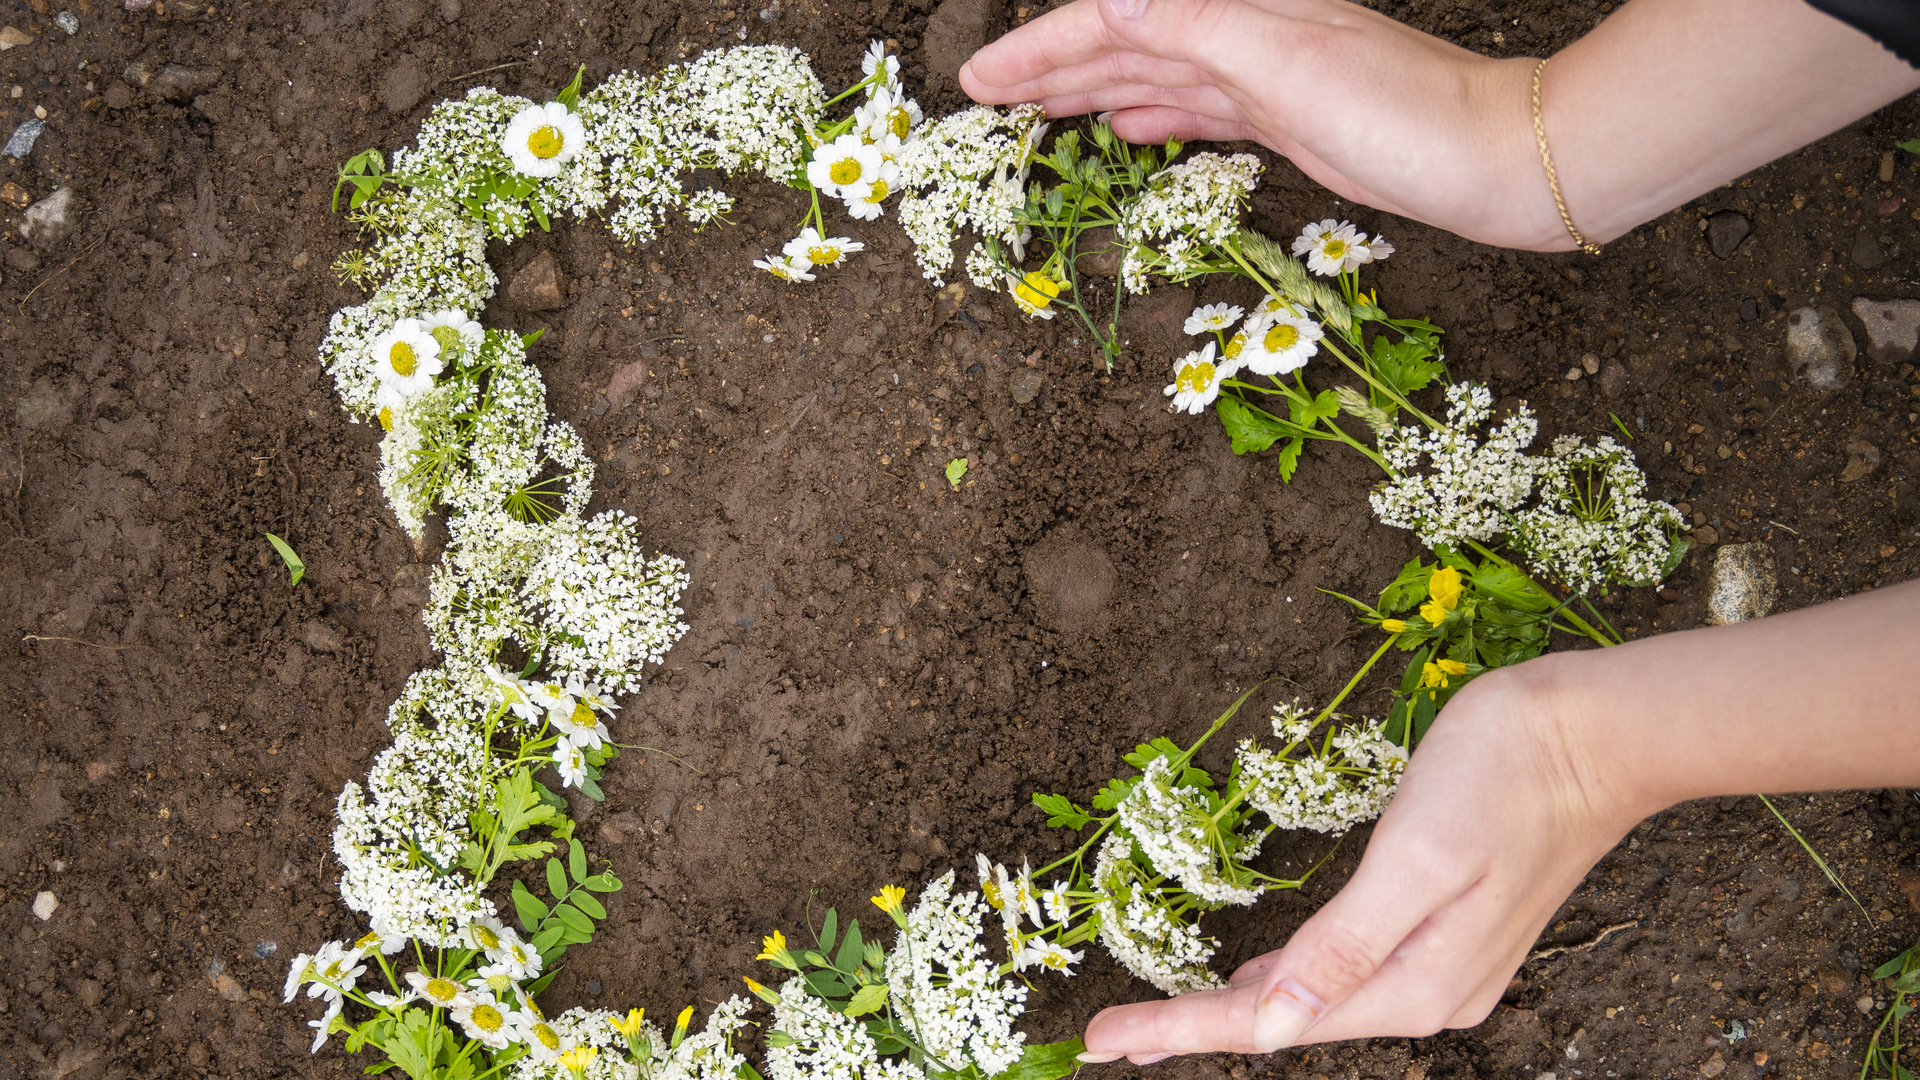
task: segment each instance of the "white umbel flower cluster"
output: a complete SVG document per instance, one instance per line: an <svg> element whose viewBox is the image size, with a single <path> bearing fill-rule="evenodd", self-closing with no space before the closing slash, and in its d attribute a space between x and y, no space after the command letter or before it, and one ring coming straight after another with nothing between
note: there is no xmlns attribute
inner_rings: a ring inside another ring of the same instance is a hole
<svg viewBox="0 0 1920 1080"><path fill-rule="evenodd" d="M981 938L987 904L977 892L954 893L955 875L951 870L924 889L886 962L890 1001L944 1072L963 1072L972 1064L982 1077L991 1077L1011 1067L1022 1056L1025 1034L1013 1031L1013 1023L1025 1009L1026 987L998 977L997 965L989 958Z"/></svg>
<svg viewBox="0 0 1920 1080"><path fill-rule="evenodd" d="M1645 496L1647 481L1629 449L1604 436L1590 445L1571 435L1556 439L1548 456L1534 459L1537 487L1532 505L1518 512L1509 536L1535 566L1578 593L1612 584L1657 582L1664 574L1675 536L1684 525L1675 507Z"/></svg>
<svg viewBox="0 0 1920 1080"><path fill-rule="evenodd" d="M1101 843L1092 878L1098 895L1092 909L1099 923L1099 941L1130 972L1166 993L1177 995L1224 985L1207 965L1219 942L1202 934L1196 922L1184 920L1158 901L1157 890L1148 884L1149 876L1132 858L1133 839L1115 834Z"/></svg>
<svg viewBox="0 0 1920 1080"><path fill-rule="evenodd" d="M1232 864L1243 864L1259 853L1261 840L1257 834L1223 830L1211 815L1205 790L1183 785L1168 758L1158 757L1149 762L1143 776L1117 808L1120 825L1130 832L1139 848L1160 872L1177 880L1186 891L1206 902L1217 905L1248 905L1264 892L1262 885L1237 882L1230 872Z"/></svg>
<svg viewBox="0 0 1920 1080"><path fill-rule="evenodd" d="M903 228L914 242L924 277L942 285L953 260L953 242L963 229L1004 244L1019 261L1027 237L1015 218L1026 202L1025 185L1032 153L1047 130L1043 110L1037 105L1019 105L1005 111L985 106L971 108L928 124L900 147L897 156L901 184L907 191L898 207ZM981 288L998 288L1001 284L997 270L984 280L974 279Z"/></svg>
<svg viewBox="0 0 1920 1080"><path fill-rule="evenodd" d="M1250 739L1240 742L1236 755L1247 800L1279 827L1340 835L1359 823L1376 818L1390 800L1409 757L1405 749L1386 738L1378 721L1340 728L1328 735L1325 754L1308 742L1313 726L1312 714L1289 702L1275 707L1272 725L1275 736L1285 743L1279 751L1264 749Z"/></svg>
<svg viewBox="0 0 1920 1080"><path fill-rule="evenodd" d="M804 979L794 978L782 984L774 1011L774 1028L792 1040L785 1045L770 1045L766 1052L768 1080L924 1080L924 1072L902 1061L882 1061L877 1045L861 1021L850 1017L807 990Z"/></svg>
<svg viewBox="0 0 1920 1080"><path fill-rule="evenodd" d="M1209 250L1222 246L1240 230L1239 222L1262 168L1257 158L1246 153L1228 156L1202 152L1178 164L1168 166L1148 178L1145 192L1125 209L1117 237L1125 250L1120 273L1127 290L1138 295L1149 290L1149 274L1158 273L1177 281L1204 268Z"/></svg>
<svg viewBox="0 0 1920 1080"><path fill-rule="evenodd" d="M1415 531L1428 547L1457 546L1469 540L1486 540L1505 529L1509 518L1531 494L1534 467L1525 452L1537 433L1537 423L1524 405L1482 439L1474 431L1491 416L1492 394L1485 386L1463 383L1450 386L1445 393L1450 406L1446 424L1437 430L1414 426L1395 428L1382 434L1379 448L1395 476L1369 497L1376 516L1385 524Z"/></svg>
<svg viewBox="0 0 1920 1080"><path fill-rule="evenodd" d="M519 1080L576 1080L576 1075L558 1060L560 1055L578 1048L590 1048L597 1052L583 1070L584 1080L636 1080L636 1071L625 1059L626 1042L613 1025L621 1016L608 1010L575 1007L542 1022L549 1031L543 1032L556 1044L550 1047L531 1039L524 1040L534 1051L514 1062L509 1074Z"/></svg>

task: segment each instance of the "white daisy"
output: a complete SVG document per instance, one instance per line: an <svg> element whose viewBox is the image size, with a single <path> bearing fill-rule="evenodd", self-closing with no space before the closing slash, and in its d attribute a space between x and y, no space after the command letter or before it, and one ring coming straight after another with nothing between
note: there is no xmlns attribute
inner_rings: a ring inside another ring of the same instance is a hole
<svg viewBox="0 0 1920 1080"><path fill-rule="evenodd" d="M793 283L815 281L815 276L808 272L811 268L811 263L806 260L782 256L761 260L755 260L752 266L765 270L777 278Z"/></svg>
<svg viewBox="0 0 1920 1080"><path fill-rule="evenodd" d="M1041 940L1034 940L1025 946L1020 964L1022 968L1030 966L1043 966L1070 978L1073 973L1070 966L1084 958L1084 952L1069 950L1059 945Z"/></svg>
<svg viewBox="0 0 1920 1080"><path fill-rule="evenodd" d="M527 1046L529 1058L538 1065L550 1065L575 1045L574 1039L561 1034L536 1012L524 1008L514 1014L517 1028L517 1036L515 1040Z"/></svg>
<svg viewBox="0 0 1920 1080"><path fill-rule="evenodd" d="M902 90L880 92L855 110L854 127L866 141L881 147L884 154L890 156L924 120L924 114L916 101L906 98Z"/></svg>
<svg viewBox="0 0 1920 1080"><path fill-rule="evenodd" d="M559 102L550 102L544 105L531 105L521 110L508 124L502 145L515 170L526 176L538 179L548 179L558 176L564 166L580 153L586 142L586 135L581 118Z"/></svg>
<svg viewBox="0 0 1920 1080"><path fill-rule="evenodd" d="M390 396L397 394L402 400L414 397L432 388L434 376L442 371L441 346L419 319L403 318L373 340L370 351L374 369L382 390Z"/></svg>
<svg viewBox="0 0 1920 1080"><path fill-rule="evenodd" d="M1220 390L1222 380L1232 373L1233 369L1220 367L1215 364L1216 343L1208 342L1202 349L1189 354L1174 364L1174 381L1165 388L1165 394L1173 397L1172 408L1176 411L1183 411L1196 416L1215 400Z"/></svg>
<svg viewBox="0 0 1920 1080"><path fill-rule="evenodd" d="M1236 359L1251 373L1270 376L1289 373L1302 367L1317 353L1318 343L1324 333L1320 326L1305 316L1281 310L1264 315L1251 321L1246 329L1247 340Z"/></svg>
<svg viewBox="0 0 1920 1080"><path fill-rule="evenodd" d="M583 703L576 703L571 714L563 715L556 711L549 712L549 720L569 744L583 751L601 747L611 735L590 707Z"/></svg>
<svg viewBox="0 0 1920 1080"><path fill-rule="evenodd" d="M466 989L453 980L437 976L430 976L418 970L407 972L404 977L412 992L409 996L409 1000L416 998L436 1007L449 1008L467 1000L469 996Z"/></svg>
<svg viewBox="0 0 1920 1080"><path fill-rule="evenodd" d="M1305 254L1307 268L1315 273L1332 276L1357 267L1362 261L1356 255L1356 245L1360 235L1351 223L1329 218L1305 227L1292 244L1292 250L1295 255Z"/></svg>
<svg viewBox="0 0 1920 1080"><path fill-rule="evenodd" d="M529 686L515 675L502 671L489 664L483 666L483 674L497 696L514 714L527 721L537 721L542 714L543 706L534 700Z"/></svg>
<svg viewBox="0 0 1920 1080"><path fill-rule="evenodd" d="M839 196L879 179L885 157L879 148L865 142L858 134L848 133L819 148L807 168L807 178L814 187L829 195Z"/></svg>
<svg viewBox="0 0 1920 1080"><path fill-rule="evenodd" d="M449 308L429 313L420 317L421 325L441 344L444 354L460 354L477 348L483 339L484 331L480 324L458 309Z"/></svg>
<svg viewBox="0 0 1920 1080"><path fill-rule="evenodd" d="M484 978L490 979L496 976L504 976L516 983L538 977L543 967L543 960L540 954L527 943L521 940L510 927L503 927L499 935L500 945L497 950L489 950L488 955L492 963L479 968L478 973Z"/></svg>
<svg viewBox="0 0 1920 1080"><path fill-rule="evenodd" d="M604 692L599 684L585 680L578 675L569 677L566 686L566 692L580 703L600 712L609 713L618 711L620 707Z"/></svg>
<svg viewBox="0 0 1920 1080"><path fill-rule="evenodd" d="M899 61L897 56L886 54L884 42L877 40L870 40L869 48L862 58L863 75L871 77L879 67L884 63L886 71L881 82L889 89L898 82Z"/></svg>
<svg viewBox="0 0 1920 1080"><path fill-rule="evenodd" d="M841 194L850 216L860 220L872 220L882 216L884 202L898 187L898 168L892 161L884 161L878 174L871 182L842 190Z"/></svg>
<svg viewBox="0 0 1920 1080"><path fill-rule="evenodd" d="M809 264L815 267L824 267L837 265L849 254L864 250L864 244L844 237L823 238L816 228L809 226L783 247L783 253L788 259Z"/></svg>
<svg viewBox="0 0 1920 1080"><path fill-rule="evenodd" d="M1375 234L1370 238L1360 233L1354 244L1355 256L1360 264L1383 260L1390 256L1396 250L1392 244L1384 240L1383 235Z"/></svg>
<svg viewBox="0 0 1920 1080"><path fill-rule="evenodd" d="M451 1019L462 1027L469 1037L493 1049L504 1049L514 1041L518 1033L518 1026L510 1022L509 1009L490 995L478 995L454 1006L450 1012Z"/></svg>
<svg viewBox="0 0 1920 1080"><path fill-rule="evenodd" d="M583 751L569 742L563 741L555 749L553 762L560 776L563 786L578 788L586 776L587 763Z"/></svg>
<svg viewBox="0 0 1920 1080"><path fill-rule="evenodd" d="M1042 900L1047 916L1051 921L1064 925L1070 920L1072 905L1067 882L1057 880L1053 887L1042 894Z"/></svg>
<svg viewBox="0 0 1920 1080"><path fill-rule="evenodd" d="M1244 313L1242 308L1221 303L1216 303L1195 308L1184 324L1184 332L1189 335L1202 335L1207 333L1224 331L1240 319Z"/></svg>

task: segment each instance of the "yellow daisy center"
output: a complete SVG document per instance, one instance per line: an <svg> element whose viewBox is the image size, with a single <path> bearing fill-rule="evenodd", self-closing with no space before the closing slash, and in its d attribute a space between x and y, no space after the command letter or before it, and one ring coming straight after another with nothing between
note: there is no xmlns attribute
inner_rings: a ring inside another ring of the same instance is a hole
<svg viewBox="0 0 1920 1080"><path fill-rule="evenodd" d="M389 362L391 369L402 377L410 376L416 371L418 360L417 355L413 347L405 341L397 341L390 347Z"/></svg>
<svg viewBox="0 0 1920 1080"><path fill-rule="evenodd" d="M471 1020L474 1026L490 1033L500 1030L504 1025L505 1018L499 1010L489 1005L483 1004L475 1007L471 1015Z"/></svg>
<svg viewBox="0 0 1920 1080"><path fill-rule="evenodd" d="M586 705L577 703L570 718L571 722L577 726L591 728L596 725L593 711Z"/></svg>
<svg viewBox="0 0 1920 1080"><path fill-rule="evenodd" d="M383 406L379 411L378 418L383 430L390 432L393 428L394 420L391 408Z"/></svg>
<svg viewBox="0 0 1920 1080"><path fill-rule="evenodd" d="M1223 358L1230 360L1237 358L1243 349L1247 339L1246 333L1242 331L1230 339L1222 351Z"/></svg>
<svg viewBox="0 0 1920 1080"><path fill-rule="evenodd" d="M1279 352L1292 348L1300 342L1300 334L1297 327L1286 323L1280 323L1267 330L1263 340L1264 348L1271 352Z"/></svg>
<svg viewBox="0 0 1920 1080"><path fill-rule="evenodd" d="M483 949L493 950L499 947L500 939L489 927L475 923L471 928L474 937Z"/></svg>
<svg viewBox="0 0 1920 1080"><path fill-rule="evenodd" d="M832 182L837 185L848 185L858 182L863 172L862 164L855 158L849 157L840 159L832 164L829 169L829 176Z"/></svg>
<svg viewBox="0 0 1920 1080"><path fill-rule="evenodd" d="M872 203L878 203L884 201L889 192L888 186L884 180L877 180L872 183L870 191L865 201Z"/></svg>
<svg viewBox="0 0 1920 1080"><path fill-rule="evenodd" d="M841 256L841 249L836 245L826 245L822 244L807 248L807 255L810 261L818 265L831 265L837 262Z"/></svg>
<svg viewBox="0 0 1920 1080"><path fill-rule="evenodd" d="M451 1000L459 994L460 988L457 984L448 979L435 977L425 984L424 992L430 999L442 1002Z"/></svg>
<svg viewBox="0 0 1920 1080"><path fill-rule="evenodd" d="M557 1051L560 1045L560 1038L555 1030L543 1023L533 1025L531 1032L533 1037L549 1051Z"/></svg>
<svg viewBox="0 0 1920 1080"><path fill-rule="evenodd" d="M1042 963L1049 968L1060 969L1066 967L1066 959L1064 955L1054 952L1049 952L1042 957Z"/></svg>
<svg viewBox="0 0 1920 1080"><path fill-rule="evenodd" d="M1198 393L1203 392L1212 384L1216 369L1213 363L1205 361L1201 361L1183 365L1176 379L1177 390Z"/></svg>
<svg viewBox="0 0 1920 1080"><path fill-rule="evenodd" d="M362 951L375 944L380 940L380 936L376 933L370 932L355 942L354 947L355 951Z"/></svg>
<svg viewBox="0 0 1920 1080"><path fill-rule="evenodd" d="M888 127L896 137L904 139L909 133L911 129L911 115L905 107L897 106L889 112L887 119Z"/></svg>
<svg viewBox="0 0 1920 1080"><path fill-rule="evenodd" d="M542 159L550 159L558 155L564 148L564 137L558 129L551 125L541 125L530 133L527 140L528 150L536 157Z"/></svg>
<svg viewBox="0 0 1920 1080"><path fill-rule="evenodd" d="M1342 260L1346 257L1350 246L1346 241L1338 239L1331 239L1326 242L1323 251L1324 257L1329 260Z"/></svg>

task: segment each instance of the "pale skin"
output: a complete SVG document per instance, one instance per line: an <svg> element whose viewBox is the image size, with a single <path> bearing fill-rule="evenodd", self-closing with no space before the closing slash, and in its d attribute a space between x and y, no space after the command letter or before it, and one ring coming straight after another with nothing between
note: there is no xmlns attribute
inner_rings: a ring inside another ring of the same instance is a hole
<svg viewBox="0 0 1920 1080"><path fill-rule="evenodd" d="M1920 581L1746 624L1675 633L1611 648L1556 654L1482 676L1453 699L1422 744L1351 881L1284 945L1235 971L1230 988L1105 1009L1087 1027L1085 1060L1149 1063L1180 1052L1254 1052L1361 1037L1422 1036L1484 1020L1553 912L1599 858L1643 818L1683 800L1733 794L1920 785L1920 708L1900 678L1920 648ZM1341 0L1082 0L1037 19L982 50L959 72L963 88L984 103L1040 102L1053 116L1103 112L1127 140L1256 140L1285 156L1337 195L1494 245L1551 251L1574 247L1548 189L1534 138L1529 88L1534 61L1485 59ZM1543 81L1543 116L1568 208L1588 238L1601 243L1920 87L1920 74L1868 38L1796 0L1632 0L1550 63Z"/></svg>

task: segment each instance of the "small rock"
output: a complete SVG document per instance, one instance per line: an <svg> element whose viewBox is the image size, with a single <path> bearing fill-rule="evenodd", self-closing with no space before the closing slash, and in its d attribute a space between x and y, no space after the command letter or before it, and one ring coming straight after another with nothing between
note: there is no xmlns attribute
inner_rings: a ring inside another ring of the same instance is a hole
<svg viewBox="0 0 1920 1080"><path fill-rule="evenodd" d="M1920 299L1900 299L1877 301L1858 296L1852 303L1852 309L1864 326L1868 339L1866 351L1871 358L1883 363L1896 363L1912 359L1920 342Z"/></svg>
<svg viewBox="0 0 1920 1080"><path fill-rule="evenodd" d="M1856 482L1871 474L1881 461L1881 452L1874 444L1860 440L1847 442L1845 449L1850 456L1840 476L1842 482L1851 483Z"/></svg>
<svg viewBox="0 0 1920 1080"><path fill-rule="evenodd" d="M648 364L642 359L623 366L614 372L604 392L607 403L613 409L623 408L637 396L648 378ZM728 387L732 391L738 388Z"/></svg>
<svg viewBox="0 0 1920 1080"><path fill-rule="evenodd" d="M150 84L158 73L159 67L153 60L143 58L134 61L123 69L122 78L125 83L135 87L144 88Z"/></svg>
<svg viewBox="0 0 1920 1080"><path fill-rule="evenodd" d="M1820 391L1831 390L1851 380L1857 349L1850 331L1836 310L1829 306L1796 308L1789 316L1786 343L1787 358L1794 374L1802 376L1809 386Z"/></svg>
<svg viewBox="0 0 1920 1080"><path fill-rule="evenodd" d="M169 19L179 21L191 21L204 18L212 13L214 5L210 0L168 0L163 9L163 14Z"/></svg>
<svg viewBox="0 0 1920 1080"><path fill-rule="evenodd" d="M1616 360L1609 360L1602 368L1599 375L1602 391L1608 399L1617 401L1625 393L1629 380L1629 375L1624 364Z"/></svg>
<svg viewBox="0 0 1920 1080"><path fill-rule="evenodd" d="M1692 530L1692 536L1697 545L1704 547L1718 543L1719 537L1716 529L1708 525L1699 525Z"/></svg>
<svg viewBox="0 0 1920 1080"><path fill-rule="evenodd" d="M131 11L143 11L151 9L153 7L155 0L124 0L122 7L126 10Z"/></svg>
<svg viewBox="0 0 1920 1080"><path fill-rule="evenodd" d="M1854 264L1864 269L1874 269L1886 263L1887 255L1879 240L1870 230L1862 229L1857 232L1850 251L1850 257Z"/></svg>
<svg viewBox="0 0 1920 1080"><path fill-rule="evenodd" d="M1580 363L1588 375L1598 375L1600 367L1600 360L1598 356L1592 353L1586 353L1581 358Z"/></svg>
<svg viewBox="0 0 1920 1080"><path fill-rule="evenodd" d="M269 958L277 951L277 942L262 940L257 943L253 950L254 958L263 960Z"/></svg>
<svg viewBox="0 0 1920 1080"><path fill-rule="evenodd" d="M553 310L566 305L565 285L556 260L550 251L542 251L530 262L516 273L508 289L508 298L524 309L531 311Z"/></svg>
<svg viewBox="0 0 1920 1080"><path fill-rule="evenodd" d="M36 250L44 251L68 237L77 225L76 216L71 213L73 200L73 188L61 188L30 206L25 212L19 229L22 235Z"/></svg>
<svg viewBox="0 0 1920 1080"><path fill-rule="evenodd" d="M85 767L85 775L90 782L97 783L105 779L111 771L111 767L108 763L101 761L91 761Z"/></svg>
<svg viewBox="0 0 1920 1080"><path fill-rule="evenodd" d="M217 68L192 68L176 64L166 64L151 82L150 89L164 99L175 104L184 105L211 89L220 79L222 72Z"/></svg>
<svg viewBox="0 0 1920 1080"><path fill-rule="evenodd" d="M1717 257L1724 259L1729 258L1752 231L1751 222L1745 215L1733 210L1725 210L1710 216L1707 220L1707 232L1710 248Z"/></svg>
<svg viewBox="0 0 1920 1080"><path fill-rule="evenodd" d="M1777 592L1773 556L1767 545L1758 543L1727 544L1717 551L1709 590L1707 624L1724 625L1760 618L1772 610Z"/></svg>
<svg viewBox="0 0 1920 1080"><path fill-rule="evenodd" d="M49 921L59 906L59 900L52 891L41 891L36 896L32 905L32 911L35 916L42 921Z"/></svg>
<svg viewBox="0 0 1920 1080"><path fill-rule="evenodd" d="M17 126L5 144L0 153L16 159L24 159L30 154L35 142L47 126L44 121L36 117L27 119Z"/></svg>
<svg viewBox="0 0 1920 1080"><path fill-rule="evenodd" d="M1891 183L1894 177L1895 161L1895 154L1891 151L1887 151L1881 156L1878 166L1877 177L1880 183Z"/></svg>
<svg viewBox="0 0 1920 1080"><path fill-rule="evenodd" d="M34 39L31 35L12 26L8 25L0 29L0 52L31 43Z"/></svg>
<svg viewBox="0 0 1920 1080"><path fill-rule="evenodd" d="M462 13L462 0L440 0L440 8L443 19L451 22L459 19Z"/></svg>
<svg viewBox="0 0 1920 1080"><path fill-rule="evenodd" d="M104 104L109 108L116 110L124 110L132 104L132 96L128 86L123 83L115 83L108 87L104 95Z"/></svg>
<svg viewBox="0 0 1920 1080"><path fill-rule="evenodd" d="M1036 398L1044 383L1044 376L1037 372L1029 370L1016 371L1009 379L1008 384L1009 391L1015 403L1023 405L1031 402Z"/></svg>
<svg viewBox="0 0 1920 1080"><path fill-rule="evenodd" d="M1726 1069L1723 1051L1715 1050L1708 1059L1699 1066L1699 1072L1701 1076L1709 1079L1720 1076Z"/></svg>
<svg viewBox="0 0 1920 1080"><path fill-rule="evenodd" d="M1871 1016L1874 1011L1874 1001L1871 995L1863 995L1854 1002L1855 1006L1864 1016Z"/></svg>
<svg viewBox="0 0 1920 1080"><path fill-rule="evenodd" d="M1764 1067L1770 1059L1770 1055L1766 1050L1754 1051L1753 1058L1754 1064L1758 1067Z"/></svg>
<svg viewBox="0 0 1920 1080"><path fill-rule="evenodd" d="M1079 242L1079 254L1075 263L1080 274L1110 279L1116 277L1122 263L1123 250L1117 242L1114 229L1109 225L1082 232Z"/></svg>
<svg viewBox="0 0 1920 1080"><path fill-rule="evenodd" d="M1757 320L1759 316L1759 308L1757 302L1750 297L1742 301L1740 312L1740 317L1743 322L1752 322Z"/></svg>
<svg viewBox="0 0 1920 1080"><path fill-rule="evenodd" d="M77 34L80 27L78 17L71 12L63 10L55 16L54 22L61 29L71 36Z"/></svg>
<svg viewBox="0 0 1920 1080"><path fill-rule="evenodd" d="M1898 213L1904 204L1904 198L1896 196L1882 201L1876 208L1878 216L1889 217Z"/></svg>
<svg viewBox="0 0 1920 1080"><path fill-rule="evenodd" d="M346 649L342 633L331 624L317 619L307 621L302 627L302 639L307 646L316 652L330 654L340 653Z"/></svg>
<svg viewBox="0 0 1920 1080"><path fill-rule="evenodd" d="M32 196L28 191L12 181L0 185L0 200L5 202L17 208L24 208L32 202Z"/></svg>

